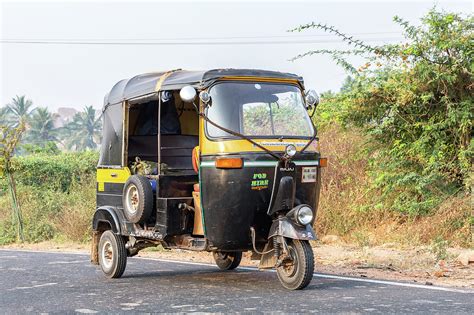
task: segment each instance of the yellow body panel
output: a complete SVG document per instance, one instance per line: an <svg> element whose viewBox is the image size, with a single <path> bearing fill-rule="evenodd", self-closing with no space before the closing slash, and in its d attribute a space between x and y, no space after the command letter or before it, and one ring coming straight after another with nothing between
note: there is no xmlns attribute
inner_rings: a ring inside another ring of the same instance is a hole
<svg viewBox="0 0 474 315"><path fill-rule="evenodd" d="M296 84L299 85L299 81L298 80L279 78L258 77L254 77L250 76L250 77L241 76L239 77L224 77L219 79L219 81L237 81L258 82L275 82Z"/></svg>
<svg viewBox="0 0 474 315"><path fill-rule="evenodd" d="M264 152L262 149L245 140L235 139L237 140L212 141L208 139L202 134L201 139L200 153L204 155L210 155L224 153L233 153L256 152ZM277 139L252 139L256 142L268 149L274 151L284 151L288 144L296 145L297 151L301 151L308 142L310 140L292 139L284 139L280 141ZM306 152L314 152L317 150L316 145L316 141L313 142L306 150Z"/></svg>
<svg viewBox="0 0 474 315"><path fill-rule="evenodd" d="M97 171L97 181L99 184L99 188L104 186L100 183L125 183L127 180L131 175L131 173L128 167L123 167L125 168L117 169L108 169L98 168Z"/></svg>

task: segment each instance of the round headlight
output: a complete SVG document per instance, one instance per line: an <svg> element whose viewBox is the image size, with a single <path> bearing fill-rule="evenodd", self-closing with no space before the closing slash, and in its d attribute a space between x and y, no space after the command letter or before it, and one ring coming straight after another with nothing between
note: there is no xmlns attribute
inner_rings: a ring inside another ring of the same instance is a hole
<svg viewBox="0 0 474 315"><path fill-rule="evenodd" d="M206 91L202 91L201 93L200 91L199 97L201 101L205 104L209 103L211 97L210 96L208 92Z"/></svg>
<svg viewBox="0 0 474 315"><path fill-rule="evenodd" d="M297 221L302 225L306 225L310 223L313 219L313 212L311 208L307 206L302 206L298 211L296 217Z"/></svg>
<svg viewBox="0 0 474 315"><path fill-rule="evenodd" d="M287 145L285 149L285 152L287 156L292 157L296 154L297 150L296 152L296 147L292 144L288 145Z"/></svg>

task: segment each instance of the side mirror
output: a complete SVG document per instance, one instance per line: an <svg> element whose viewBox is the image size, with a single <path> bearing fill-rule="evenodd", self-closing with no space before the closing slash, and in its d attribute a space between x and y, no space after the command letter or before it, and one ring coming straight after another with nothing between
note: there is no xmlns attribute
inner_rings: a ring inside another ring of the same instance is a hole
<svg viewBox="0 0 474 315"><path fill-rule="evenodd" d="M319 104L320 100L319 94L314 90L310 89L312 90L308 90L305 94L305 97L307 109L308 109Z"/></svg>
<svg viewBox="0 0 474 315"><path fill-rule="evenodd" d="M184 102L189 103L193 101L196 97L196 91L192 86L188 85L189 86L184 86L180 91L180 97Z"/></svg>

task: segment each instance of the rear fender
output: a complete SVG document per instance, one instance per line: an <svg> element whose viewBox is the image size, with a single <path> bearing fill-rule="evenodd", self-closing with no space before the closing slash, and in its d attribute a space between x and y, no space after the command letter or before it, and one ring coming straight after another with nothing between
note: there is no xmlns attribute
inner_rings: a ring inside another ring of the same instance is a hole
<svg viewBox="0 0 474 315"><path fill-rule="evenodd" d="M107 223L110 227L113 232L117 234L121 234L121 226L119 217L114 207L99 207L96 211L93 217L92 226L93 231L100 231L100 223Z"/></svg>

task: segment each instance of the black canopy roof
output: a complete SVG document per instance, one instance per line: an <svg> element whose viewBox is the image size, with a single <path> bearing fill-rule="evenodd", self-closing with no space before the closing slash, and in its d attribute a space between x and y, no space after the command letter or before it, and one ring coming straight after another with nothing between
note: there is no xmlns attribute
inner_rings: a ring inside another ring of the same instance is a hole
<svg viewBox="0 0 474 315"><path fill-rule="evenodd" d="M217 69L202 71L188 71L180 69L166 72L158 72L142 74L133 77L129 79L122 80L115 84L110 92L105 96L104 103L104 107L127 100L144 96L151 95L159 91L166 90L177 90L189 84L199 90L207 87L217 80L228 77L258 77L288 79L298 81L303 88L304 84L302 77L289 73L285 73L273 71L249 69Z"/></svg>

